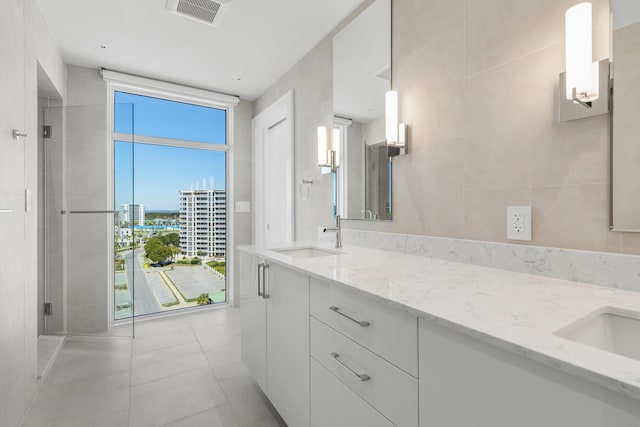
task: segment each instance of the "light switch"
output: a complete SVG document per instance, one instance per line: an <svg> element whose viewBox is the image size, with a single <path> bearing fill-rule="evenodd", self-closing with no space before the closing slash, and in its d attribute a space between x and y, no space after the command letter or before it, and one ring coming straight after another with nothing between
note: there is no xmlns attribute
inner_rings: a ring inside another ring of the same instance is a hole
<svg viewBox="0 0 640 427"><path fill-rule="evenodd" d="M28 189L25 189L25 211L30 213L33 209L33 194L32 190Z"/></svg>
<svg viewBox="0 0 640 427"><path fill-rule="evenodd" d="M249 213L251 212L250 203L249 201L236 201L235 206L235 212L238 213Z"/></svg>

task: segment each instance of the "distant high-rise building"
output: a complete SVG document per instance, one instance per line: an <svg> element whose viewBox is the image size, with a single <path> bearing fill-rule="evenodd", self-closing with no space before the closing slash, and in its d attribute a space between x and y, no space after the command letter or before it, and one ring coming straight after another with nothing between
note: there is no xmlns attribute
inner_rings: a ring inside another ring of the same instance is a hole
<svg viewBox="0 0 640 427"><path fill-rule="evenodd" d="M125 223L129 224L130 226L135 225L141 225L141 226L145 224L145 209L144 204L121 204L120 206L119 221L121 225Z"/></svg>
<svg viewBox="0 0 640 427"><path fill-rule="evenodd" d="M225 256L226 252L226 190L180 190L180 244L183 254L187 256Z"/></svg>

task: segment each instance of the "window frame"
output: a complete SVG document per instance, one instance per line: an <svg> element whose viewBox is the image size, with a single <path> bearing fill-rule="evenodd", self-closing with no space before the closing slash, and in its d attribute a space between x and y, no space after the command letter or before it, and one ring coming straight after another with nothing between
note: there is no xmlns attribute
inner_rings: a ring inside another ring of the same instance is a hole
<svg viewBox="0 0 640 427"><path fill-rule="evenodd" d="M226 245L225 256L227 265L234 266L234 222L232 204L234 197L234 170L233 166L234 118L235 107L240 101L239 97L171 83L105 70L101 71L107 87L107 98L109 104L107 122L108 174L108 194L114 194L115 167L114 150L116 141L205 150L226 153L226 188L227 194L226 233ZM225 144L177 139L138 135L132 134L115 132L114 120L115 96L116 92L123 92L206 107L225 110L226 126ZM112 252L115 244L114 233L110 232L108 237L109 253L109 278L108 282L109 322L111 326L126 324L145 319L152 319L207 309L213 309L222 306L233 306L235 298L233 267L226 270L226 303L211 305L211 307L194 307L157 313L136 317L135 310L132 317L119 320L115 319L115 260ZM115 200L112 196L109 201L109 209L115 210ZM109 229L113 228L113 220L109 218Z"/></svg>

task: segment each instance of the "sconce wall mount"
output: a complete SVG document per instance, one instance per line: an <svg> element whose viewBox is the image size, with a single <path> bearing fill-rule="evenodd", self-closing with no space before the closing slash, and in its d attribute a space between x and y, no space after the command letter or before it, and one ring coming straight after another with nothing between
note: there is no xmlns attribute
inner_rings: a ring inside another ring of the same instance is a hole
<svg viewBox="0 0 640 427"><path fill-rule="evenodd" d="M340 148L339 133L338 129L334 129L331 135L332 137L330 141L329 138L327 127L323 126L318 126L317 131L318 161L318 166L330 168L332 173L335 173L340 164L340 159L339 154Z"/></svg>
<svg viewBox="0 0 640 427"><path fill-rule="evenodd" d="M598 99L588 102L592 105L588 108L580 103L573 100L568 100L564 95L566 88L566 73L561 73L559 76L558 117L558 122L564 122L571 121L608 113L610 110L610 97L612 81L610 79L610 62L608 58L597 62L599 69L599 95Z"/></svg>

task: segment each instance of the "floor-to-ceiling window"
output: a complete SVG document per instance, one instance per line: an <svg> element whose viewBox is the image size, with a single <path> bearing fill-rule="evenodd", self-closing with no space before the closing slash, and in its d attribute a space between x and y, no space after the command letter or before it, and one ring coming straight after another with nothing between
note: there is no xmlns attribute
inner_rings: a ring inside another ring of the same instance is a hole
<svg viewBox="0 0 640 427"><path fill-rule="evenodd" d="M114 149L114 208L119 211L114 222L115 270L113 288L114 320L226 302L228 295L226 270L229 236L227 224L228 212L228 109L199 103L178 101L157 95L150 96L143 91L124 90L114 87L113 92L114 109L112 138ZM119 120L119 104L134 105L134 120ZM134 134L133 140L125 136Z"/></svg>

